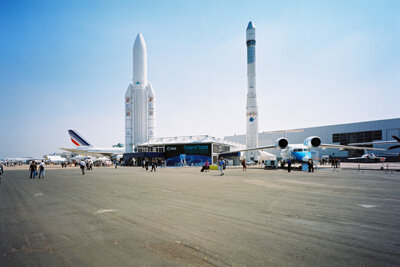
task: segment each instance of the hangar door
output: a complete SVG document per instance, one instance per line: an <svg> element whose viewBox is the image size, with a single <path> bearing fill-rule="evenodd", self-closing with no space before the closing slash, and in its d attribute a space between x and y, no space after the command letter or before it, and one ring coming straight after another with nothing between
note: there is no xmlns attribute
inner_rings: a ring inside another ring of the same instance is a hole
<svg viewBox="0 0 400 267"><path fill-rule="evenodd" d="M400 136L400 129L387 129L386 132L386 140L389 141L393 140L393 137L392 136L394 135L398 137Z"/></svg>

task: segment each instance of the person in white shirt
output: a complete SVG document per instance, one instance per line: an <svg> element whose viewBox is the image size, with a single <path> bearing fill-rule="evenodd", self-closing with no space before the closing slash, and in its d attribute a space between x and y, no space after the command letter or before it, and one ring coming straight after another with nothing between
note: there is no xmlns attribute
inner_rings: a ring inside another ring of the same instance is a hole
<svg viewBox="0 0 400 267"><path fill-rule="evenodd" d="M39 166L39 180L42 176L42 178L45 178L45 164L43 160L42 161Z"/></svg>
<svg viewBox="0 0 400 267"><path fill-rule="evenodd" d="M85 169L86 165L85 161L81 160L80 165L80 167L82 171L82 175L86 174L85 173Z"/></svg>

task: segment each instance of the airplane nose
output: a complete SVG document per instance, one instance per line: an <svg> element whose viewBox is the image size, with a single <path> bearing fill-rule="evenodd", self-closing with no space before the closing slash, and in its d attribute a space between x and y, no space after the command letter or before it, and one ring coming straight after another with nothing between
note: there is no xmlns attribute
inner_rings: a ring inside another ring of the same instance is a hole
<svg viewBox="0 0 400 267"><path fill-rule="evenodd" d="M304 162L308 162L310 158L311 157L306 156L302 158L303 163Z"/></svg>

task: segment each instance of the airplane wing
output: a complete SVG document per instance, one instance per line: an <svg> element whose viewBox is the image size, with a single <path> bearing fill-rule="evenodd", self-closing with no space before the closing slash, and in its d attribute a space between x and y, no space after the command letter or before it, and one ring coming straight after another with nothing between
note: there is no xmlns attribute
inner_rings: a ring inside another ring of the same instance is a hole
<svg viewBox="0 0 400 267"><path fill-rule="evenodd" d="M372 142L356 143L351 143L348 145L366 145L381 144L390 144L398 142L396 140L392 140L390 141L376 141Z"/></svg>
<svg viewBox="0 0 400 267"><path fill-rule="evenodd" d="M386 149L378 148L365 147L353 146L345 145L327 144L322 144L319 146L323 149L328 148L334 148L342 150L346 149L353 150L374 150L378 151L378 150L382 151L386 151Z"/></svg>
<svg viewBox="0 0 400 267"><path fill-rule="evenodd" d="M61 148L59 149L74 153L81 154L89 155L94 156L103 156L111 158L119 154L110 152L94 151L89 151L80 149L66 148Z"/></svg>
<svg viewBox="0 0 400 267"><path fill-rule="evenodd" d="M74 153L80 154L91 155L95 155L100 156L98 155L103 155L102 153L96 152L90 152L86 150L81 149L65 148L59 148L62 150ZM105 153L108 154L110 153Z"/></svg>
<svg viewBox="0 0 400 267"><path fill-rule="evenodd" d="M74 153L78 153L81 154L86 152L84 151L75 149L69 148L59 148L62 150Z"/></svg>
<svg viewBox="0 0 400 267"><path fill-rule="evenodd" d="M220 155L233 153L240 152L250 151L257 150L272 149L276 149L278 148L274 145L269 145L265 146L262 146L251 148L237 149L239 150L230 151L219 153Z"/></svg>
<svg viewBox="0 0 400 267"><path fill-rule="evenodd" d="M89 152L89 154L96 155L100 155L111 158L112 157L118 155L114 153L97 152Z"/></svg>
<svg viewBox="0 0 400 267"><path fill-rule="evenodd" d="M366 158L358 157L354 157L352 158L348 158L346 159L353 160L361 160Z"/></svg>
<svg viewBox="0 0 400 267"><path fill-rule="evenodd" d="M382 141L377 141L361 143L352 143L348 145L363 145L380 144L390 144L400 142L400 138L397 136L393 135L391 136L395 139L394 140ZM397 148L399 147L395 146L393 147L392 148L392 149ZM390 148L389 149L390 151Z"/></svg>

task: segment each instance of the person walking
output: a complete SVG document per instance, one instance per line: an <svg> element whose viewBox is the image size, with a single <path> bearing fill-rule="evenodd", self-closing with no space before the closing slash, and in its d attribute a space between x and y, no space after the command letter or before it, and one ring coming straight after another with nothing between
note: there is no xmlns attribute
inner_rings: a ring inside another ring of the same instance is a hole
<svg viewBox="0 0 400 267"><path fill-rule="evenodd" d="M246 161L244 158L241 163L242 163L243 171L245 172L247 169Z"/></svg>
<svg viewBox="0 0 400 267"><path fill-rule="evenodd" d="M292 171L291 170L291 160L289 159L287 163L288 163L288 172Z"/></svg>
<svg viewBox="0 0 400 267"><path fill-rule="evenodd" d="M82 175L86 174L85 173L85 170L86 164L84 160L81 160L80 165L80 167L82 171Z"/></svg>
<svg viewBox="0 0 400 267"><path fill-rule="evenodd" d="M314 172L314 166L313 161L314 160L310 159L310 168L311 172Z"/></svg>
<svg viewBox="0 0 400 267"><path fill-rule="evenodd" d="M151 168L152 166L151 171L152 173L153 169L155 173L156 171L156 162L153 160L151 164Z"/></svg>
<svg viewBox="0 0 400 267"><path fill-rule="evenodd" d="M219 165L221 173L220 176L223 176L224 174L223 170L225 162L224 161L222 158L220 158Z"/></svg>
<svg viewBox="0 0 400 267"><path fill-rule="evenodd" d="M39 166L39 178L38 176L39 180L42 176L44 180L45 176L45 164L43 160L42 160Z"/></svg>
<svg viewBox="0 0 400 267"><path fill-rule="evenodd" d="M34 160L33 165L33 179L35 179L37 175L37 164Z"/></svg>
<svg viewBox="0 0 400 267"><path fill-rule="evenodd" d="M207 160L205 164L205 171L207 171L208 172L210 168L209 165L209 161Z"/></svg>
<svg viewBox="0 0 400 267"><path fill-rule="evenodd" d="M30 175L30 177L28 178L32 179L34 175L34 162L32 161L29 167Z"/></svg>
<svg viewBox="0 0 400 267"><path fill-rule="evenodd" d="M4 168L2 164L0 162L0 184L1 182L2 175L4 171Z"/></svg>

